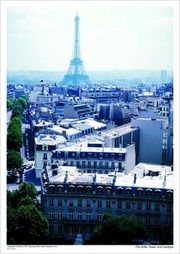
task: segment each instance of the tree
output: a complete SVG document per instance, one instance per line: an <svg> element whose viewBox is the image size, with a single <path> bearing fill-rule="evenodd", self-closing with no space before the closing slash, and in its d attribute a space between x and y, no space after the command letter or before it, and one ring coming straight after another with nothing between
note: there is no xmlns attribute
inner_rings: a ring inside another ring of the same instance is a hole
<svg viewBox="0 0 180 254"><path fill-rule="evenodd" d="M10 150L7 155L7 168L12 170L14 176L17 169L18 170L21 166L22 168L23 161L19 153L20 152L18 152L14 150Z"/></svg>
<svg viewBox="0 0 180 254"><path fill-rule="evenodd" d="M25 97L21 97L18 99L18 103L21 105L23 109L27 107L28 103L26 98Z"/></svg>
<svg viewBox="0 0 180 254"><path fill-rule="evenodd" d="M44 239L48 234L49 227L48 226L48 222L46 218L42 213L42 212L37 209L35 205L29 204L31 205L21 205L17 210L17 219L18 229L16 232L17 236L17 240L19 244L39 244L44 242L45 244Z"/></svg>
<svg viewBox="0 0 180 254"><path fill-rule="evenodd" d="M11 121L14 117L19 117L21 120L23 117L23 110L21 104L16 103L13 108L11 117Z"/></svg>
<svg viewBox="0 0 180 254"><path fill-rule="evenodd" d="M136 240L141 239L145 239L147 235L147 231L144 225L140 222L134 218L130 216L114 217L108 216L104 216L104 218L100 225L97 226L94 231L92 235L91 242L93 244L133 244Z"/></svg>
<svg viewBox="0 0 180 254"><path fill-rule="evenodd" d="M21 131L18 127L18 126L13 127L15 128L11 128L8 130L7 137L7 149L10 150L14 150L19 151L23 144L23 136Z"/></svg>
<svg viewBox="0 0 180 254"><path fill-rule="evenodd" d="M12 110L13 106L13 100L8 99L7 102L7 108L8 110Z"/></svg>
<svg viewBox="0 0 180 254"><path fill-rule="evenodd" d="M37 197L38 193L37 192L34 184L25 182L20 184L18 189L13 192L7 190L7 244L45 244L47 240L47 237L49 229L49 224L47 219L44 215L38 208L38 201Z"/></svg>
<svg viewBox="0 0 180 254"><path fill-rule="evenodd" d="M8 127L8 132L12 129L13 129L17 127L18 127L19 130L21 130L21 127L22 123L20 118L19 117L15 117L9 122Z"/></svg>
<svg viewBox="0 0 180 254"><path fill-rule="evenodd" d="M23 183L19 185L18 194L19 192L19 199L25 198L28 197L34 202L38 201L37 200L37 197L38 193L36 189L34 184L33 183L23 182Z"/></svg>

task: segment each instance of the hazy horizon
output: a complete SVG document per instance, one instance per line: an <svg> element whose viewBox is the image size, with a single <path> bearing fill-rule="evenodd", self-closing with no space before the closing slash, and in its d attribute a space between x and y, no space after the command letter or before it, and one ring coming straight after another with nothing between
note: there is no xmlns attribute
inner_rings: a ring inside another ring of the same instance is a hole
<svg viewBox="0 0 180 254"><path fill-rule="evenodd" d="M163 4L157 7L156 2L150 5L137 5L126 6L123 1L110 3L111 1L103 2L96 2L96 5L89 2L74 1L68 3L59 1L59 3L46 4L46 2L40 5L35 2L27 6L16 5L7 8L7 67L8 71L67 71L72 57L75 25L74 19L77 11L80 18L79 29L80 27L80 40L81 54L84 65L86 71L136 70L163 70L172 71L173 67L173 8Z"/></svg>

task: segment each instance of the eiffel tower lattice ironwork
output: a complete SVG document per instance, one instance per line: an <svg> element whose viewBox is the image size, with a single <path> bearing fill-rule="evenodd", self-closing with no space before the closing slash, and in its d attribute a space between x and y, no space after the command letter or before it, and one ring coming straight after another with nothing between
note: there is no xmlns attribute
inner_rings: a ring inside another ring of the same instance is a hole
<svg viewBox="0 0 180 254"><path fill-rule="evenodd" d="M79 23L80 17L79 19L78 13L75 18L75 38L73 52L73 56L71 62L70 60L70 65L67 73L64 77L63 81L62 82L63 84L72 83L73 85L77 85L81 83L82 82L89 84L90 82L89 77L86 73L83 63L82 59L81 58L80 49L79 30Z"/></svg>

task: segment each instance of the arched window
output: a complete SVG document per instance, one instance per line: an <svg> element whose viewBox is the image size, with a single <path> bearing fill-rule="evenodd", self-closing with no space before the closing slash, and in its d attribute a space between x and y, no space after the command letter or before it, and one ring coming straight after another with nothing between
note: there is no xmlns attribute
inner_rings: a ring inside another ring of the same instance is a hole
<svg viewBox="0 0 180 254"><path fill-rule="evenodd" d="M155 196L160 197L161 195L161 190L160 189L156 189L155 192Z"/></svg>
<svg viewBox="0 0 180 254"><path fill-rule="evenodd" d="M69 188L69 192L72 192L70 193L74 192L74 185L70 185Z"/></svg>
<svg viewBox="0 0 180 254"><path fill-rule="evenodd" d="M86 186L86 192L89 193L92 191L92 187L90 186Z"/></svg>
<svg viewBox="0 0 180 254"><path fill-rule="evenodd" d="M88 158L91 158L92 154L90 153L88 153Z"/></svg>
<svg viewBox="0 0 180 254"><path fill-rule="evenodd" d="M107 188L106 186L107 194L110 194L112 189L109 185Z"/></svg>
<svg viewBox="0 0 180 254"><path fill-rule="evenodd" d="M142 188L138 188L137 190L137 194L138 196L142 196L143 194L143 189Z"/></svg>
<svg viewBox="0 0 180 254"><path fill-rule="evenodd" d="M61 192L63 191L63 185L58 185L58 191Z"/></svg>
<svg viewBox="0 0 180 254"><path fill-rule="evenodd" d="M103 187L102 186L98 186L97 189L98 193L102 193L103 191Z"/></svg>
<svg viewBox="0 0 180 254"><path fill-rule="evenodd" d="M114 155L115 156L113 152L111 155L111 159L114 159Z"/></svg>
<svg viewBox="0 0 180 254"><path fill-rule="evenodd" d="M81 185L77 186L77 191L80 193L84 192L83 191L83 187L84 186Z"/></svg>
<svg viewBox="0 0 180 254"><path fill-rule="evenodd" d="M101 152L99 155L100 160L101 159L103 158L103 154Z"/></svg>
<svg viewBox="0 0 180 254"><path fill-rule="evenodd" d="M148 196L152 196L152 189L146 189L146 195Z"/></svg>
<svg viewBox="0 0 180 254"><path fill-rule="evenodd" d="M132 189L129 187L127 187L126 190L126 194L128 195L132 194Z"/></svg>
<svg viewBox="0 0 180 254"><path fill-rule="evenodd" d="M122 194L123 188L122 187L118 187L117 189L117 193L120 194Z"/></svg>

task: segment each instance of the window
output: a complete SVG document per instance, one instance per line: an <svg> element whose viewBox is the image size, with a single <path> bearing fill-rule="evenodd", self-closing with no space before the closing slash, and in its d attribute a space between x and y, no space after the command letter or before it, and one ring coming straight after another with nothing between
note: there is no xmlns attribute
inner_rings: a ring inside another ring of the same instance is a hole
<svg viewBox="0 0 180 254"><path fill-rule="evenodd" d="M126 209L130 209L130 202L128 200L126 203Z"/></svg>
<svg viewBox="0 0 180 254"><path fill-rule="evenodd" d="M74 166L74 161L70 161L70 166Z"/></svg>
<svg viewBox="0 0 180 254"><path fill-rule="evenodd" d="M78 211L77 215L78 219L78 220L82 220L82 212Z"/></svg>
<svg viewBox="0 0 180 254"><path fill-rule="evenodd" d="M152 204L148 203L146 205L146 210L150 210L151 209L151 205Z"/></svg>
<svg viewBox="0 0 180 254"><path fill-rule="evenodd" d="M105 168L108 168L109 164L108 162L105 162Z"/></svg>
<svg viewBox="0 0 180 254"><path fill-rule="evenodd" d="M167 210L165 211L170 212L172 211L172 205L167 205Z"/></svg>
<svg viewBox="0 0 180 254"><path fill-rule="evenodd" d="M73 234L73 229L70 225L70 227L68 227L68 234L71 234L69 235Z"/></svg>
<svg viewBox="0 0 180 254"><path fill-rule="evenodd" d="M62 211L58 210L58 219L62 219Z"/></svg>
<svg viewBox="0 0 180 254"><path fill-rule="evenodd" d="M78 227L77 230L77 234L82 234L82 227Z"/></svg>
<svg viewBox="0 0 180 254"><path fill-rule="evenodd" d="M89 193L91 193L92 189L92 187L91 186L87 186L86 188L86 192Z"/></svg>
<svg viewBox="0 0 180 254"><path fill-rule="evenodd" d="M88 161L88 167L91 168L91 161Z"/></svg>
<svg viewBox="0 0 180 254"><path fill-rule="evenodd" d="M47 160L47 153L43 153L43 159Z"/></svg>
<svg viewBox="0 0 180 254"><path fill-rule="evenodd" d="M47 145L43 145L42 150L48 150L48 146Z"/></svg>
<svg viewBox="0 0 180 254"><path fill-rule="evenodd" d="M87 201L86 205L87 207L91 207L90 201Z"/></svg>
<svg viewBox="0 0 180 254"><path fill-rule="evenodd" d="M159 217L154 217L154 223L155 225L159 225Z"/></svg>
<svg viewBox="0 0 180 254"><path fill-rule="evenodd" d="M62 200L58 200L58 206L62 206Z"/></svg>
<svg viewBox="0 0 180 254"><path fill-rule="evenodd" d="M142 196L143 194L143 189L138 189L137 192L137 196Z"/></svg>
<svg viewBox="0 0 180 254"><path fill-rule="evenodd" d="M73 206L73 202L71 200L69 203L69 206L73 207L71 206Z"/></svg>
<svg viewBox="0 0 180 254"><path fill-rule="evenodd" d="M103 187L101 186L100 185L97 189L98 193L102 193L103 191Z"/></svg>
<svg viewBox="0 0 180 254"><path fill-rule="evenodd" d="M85 167L85 161L82 161L82 167Z"/></svg>
<svg viewBox="0 0 180 254"><path fill-rule="evenodd" d="M160 208L159 204L155 204L155 211L159 211L160 209Z"/></svg>
<svg viewBox="0 0 180 254"><path fill-rule="evenodd" d="M166 217L166 225L168 225L169 226L171 221L170 218Z"/></svg>
<svg viewBox="0 0 180 254"><path fill-rule="evenodd" d="M62 226L60 225L58 225L58 233L61 234L62 234Z"/></svg>
<svg viewBox="0 0 180 254"><path fill-rule="evenodd" d="M122 206L122 202L120 201L118 201L117 206L119 208L123 207Z"/></svg>
<svg viewBox="0 0 180 254"><path fill-rule="evenodd" d="M155 189L155 195L156 197L160 197L161 196L161 192L158 188L156 191Z"/></svg>
<svg viewBox="0 0 180 254"><path fill-rule="evenodd" d="M77 188L77 192L82 193L83 191L83 186L79 185Z"/></svg>
<svg viewBox="0 0 180 254"><path fill-rule="evenodd" d="M87 212L86 215L86 220L89 221L90 221L90 212Z"/></svg>
<svg viewBox="0 0 180 254"><path fill-rule="evenodd" d="M102 219L102 212L98 212L97 217L98 215L98 221L101 221Z"/></svg>
<svg viewBox="0 0 180 254"><path fill-rule="evenodd" d="M91 234L91 230L90 227L86 227L85 230L85 234L89 234L87 235Z"/></svg>
<svg viewBox="0 0 180 254"><path fill-rule="evenodd" d="M54 217L54 212L53 211L49 211L49 219L53 219Z"/></svg>
<svg viewBox="0 0 180 254"><path fill-rule="evenodd" d="M54 205L54 200L52 199L49 200L49 205L52 206Z"/></svg>
<svg viewBox="0 0 180 254"><path fill-rule="evenodd" d="M107 187L107 194L110 194L111 192L111 187Z"/></svg>
<svg viewBox="0 0 180 254"><path fill-rule="evenodd" d="M102 201L100 200L98 200L98 207L102 207Z"/></svg>
<svg viewBox="0 0 180 254"><path fill-rule="evenodd" d="M108 207L109 209L110 205L110 201L106 201L106 207Z"/></svg>
<svg viewBox="0 0 180 254"><path fill-rule="evenodd" d="M122 193L123 188L122 187L118 187L117 189L117 193L119 194L123 194Z"/></svg>
<svg viewBox="0 0 180 254"><path fill-rule="evenodd" d="M78 206L82 206L82 200L78 200Z"/></svg>
<svg viewBox="0 0 180 254"><path fill-rule="evenodd" d="M126 194L128 195L132 194L132 189L130 188L126 188Z"/></svg>
<svg viewBox="0 0 180 254"><path fill-rule="evenodd" d="M72 192L70 193L74 192L74 186L72 185L70 186L69 187L69 192Z"/></svg>
<svg viewBox="0 0 180 254"><path fill-rule="evenodd" d="M148 224L150 224L150 217L146 217L145 219L145 223Z"/></svg>
<svg viewBox="0 0 180 254"><path fill-rule="evenodd" d="M97 161L94 161L94 168L97 168Z"/></svg>
<svg viewBox="0 0 180 254"><path fill-rule="evenodd" d="M74 218L73 213L73 212L69 212L69 220L73 220L73 216Z"/></svg>
<svg viewBox="0 0 180 254"><path fill-rule="evenodd" d="M141 210L142 208L142 203L138 202L137 207L138 210Z"/></svg>
<svg viewBox="0 0 180 254"><path fill-rule="evenodd" d="M114 154L112 152L111 157L111 159L114 159Z"/></svg>
<svg viewBox="0 0 180 254"><path fill-rule="evenodd" d="M152 194L152 190L151 189L147 189L146 191L146 195L149 196L153 195Z"/></svg>
<svg viewBox="0 0 180 254"><path fill-rule="evenodd" d="M53 225L50 225L49 229L49 233L52 234L53 234L54 229Z"/></svg>

